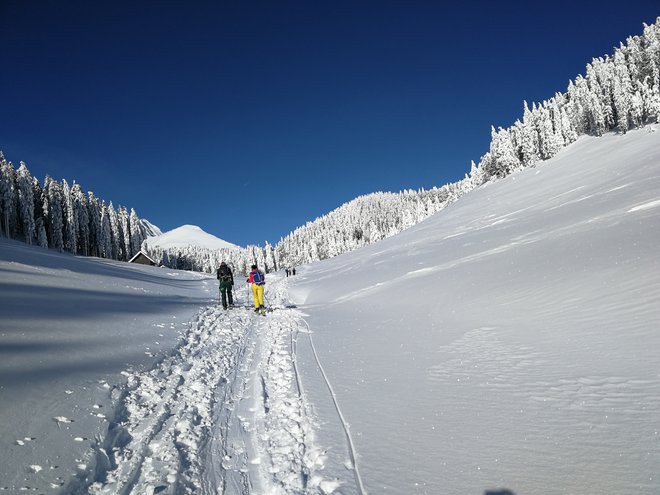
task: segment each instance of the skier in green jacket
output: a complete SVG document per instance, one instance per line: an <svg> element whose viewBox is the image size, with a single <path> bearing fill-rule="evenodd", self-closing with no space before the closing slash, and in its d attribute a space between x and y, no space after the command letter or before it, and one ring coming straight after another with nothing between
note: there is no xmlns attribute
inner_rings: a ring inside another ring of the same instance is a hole
<svg viewBox="0 0 660 495"><path fill-rule="evenodd" d="M223 260L217 270L217 278L219 281L219 288L221 296L222 305L224 309L228 309L229 306L233 307L233 299L232 288L234 284L233 275L231 270L227 264Z"/></svg>

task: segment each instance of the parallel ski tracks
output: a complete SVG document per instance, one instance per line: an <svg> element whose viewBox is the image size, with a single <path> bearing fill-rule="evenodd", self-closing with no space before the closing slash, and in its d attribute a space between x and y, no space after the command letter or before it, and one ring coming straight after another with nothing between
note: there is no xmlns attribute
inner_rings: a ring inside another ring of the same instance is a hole
<svg viewBox="0 0 660 495"><path fill-rule="evenodd" d="M188 493L246 495L263 492L293 495L315 495L328 492L321 488L322 454L315 445L304 385L297 361L300 335L306 333L316 363L329 392L346 439L358 494L365 494L350 429L316 350L309 325L297 310L282 307L265 318L243 308L225 311L214 305L202 311L192 320L181 344L149 371L127 373L127 387L118 399L119 405L108 435L98 446L97 473L91 473L79 492L128 495L146 493L176 495Z"/></svg>
<svg viewBox="0 0 660 495"><path fill-rule="evenodd" d="M213 407L213 391L220 386L229 370L236 366L236 347L241 347L246 338L242 331L248 327L226 317L221 309L210 307L200 313L191 323L184 342L170 355L165 357L151 371L128 373L126 390L119 399L119 407L110 428L110 433L99 447L98 459L106 458L107 472L97 474L89 489L91 493L133 494L150 492L167 494L188 493L196 490L202 468L199 456L199 447L204 443L210 427L210 418Z"/></svg>
<svg viewBox="0 0 660 495"><path fill-rule="evenodd" d="M312 336L312 331L309 324L304 318L300 318L306 327L308 340L317 366L320 372L332 399L333 404L340 421L347 443L349 454L353 469L355 484L359 495L366 495L366 491L363 484L357 460L356 448L351 434L349 425L340 407L337 396L323 367L319 358ZM294 354L297 352L294 346Z"/></svg>

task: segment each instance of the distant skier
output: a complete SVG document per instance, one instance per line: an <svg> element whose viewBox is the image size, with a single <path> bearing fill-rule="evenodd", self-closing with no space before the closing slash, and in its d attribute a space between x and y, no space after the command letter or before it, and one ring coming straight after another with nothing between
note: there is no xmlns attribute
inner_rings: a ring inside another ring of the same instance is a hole
<svg viewBox="0 0 660 495"><path fill-rule="evenodd" d="M223 261L222 261L219 268L217 270L217 278L219 281L219 288L221 295L222 305L224 309L228 309L228 306L233 306L233 299L232 288L234 284L233 274L229 266Z"/></svg>
<svg viewBox="0 0 660 495"><path fill-rule="evenodd" d="M290 272L289 268L287 268L285 269L286 277L288 278L290 276Z"/></svg>
<svg viewBox="0 0 660 495"><path fill-rule="evenodd" d="M296 271L295 266L292 270L292 275L294 276L296 275Z"/></svg>
<svg viewBox="0 0 660 495"><path fill-rule="evenodd" d="M251 270L247 282L252 284L252 290L255 308L255 312L260 312L261 314L265 314L264 299L264 294L265 274L258 269L257 265L252 265Z"/></svg>

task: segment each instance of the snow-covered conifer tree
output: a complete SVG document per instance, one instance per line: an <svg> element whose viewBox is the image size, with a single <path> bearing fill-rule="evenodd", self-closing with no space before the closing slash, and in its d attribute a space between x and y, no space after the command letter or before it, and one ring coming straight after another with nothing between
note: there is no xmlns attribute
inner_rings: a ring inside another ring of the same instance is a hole
<svg viewBox="0 0 660 495"><path fill-rule="evenodd" d="M37 245L43 248L48 248L48 240L46 231L45 220L43 209L43 190L37 178L33 177L32 179L33 199L33 207L35 222L36 235Z"/></svg>
<svg viewBox="0 0 660 495"><path fill-rule="evenodd" d="M4 159L4 156L0 155L0 206L1 218L4 232L7 237L11 238L17 222L17 205L16 182L15 171L12 164Z"/></svg>
<svg viewBox="0 0 660 495"><path fill-rule="evenodd" d="M553 125L552 118L549 110L545 104L538 109L537 125L539 137L540 151L540 157L545 160L554 156L561 149L561 145L558 141Z"/></svg>
<svg viewBox="0 0 660 495"><path fill-rule="evenodd" d="M613 100L616 117L616 124L620 131L625 134L629 129L629 116L631 111L633 92L629 73L622 50L618 50L615 54L614 62Z"/></svg>
<svg viewBox="0 0 660 495"><path fill-rule="evenodd" d="M87 199L79 184L74 181L71 191L72 203L77 226L76 238L77 242L77 252L85 256L89 256L90 246L90 224L89 213L87 205Z"/></svg>
<svg viewBox="0 0 660 495"><path fill-rule="evenodd" d="M129 219L130 227L130 246L129 259L139 252L142 242L146 236L145 236L141 227L140 220L137 214L133 208L131 208L130 213Z"/></svg>
<svg viewBox="0 0 660 495"><path fill-rule="evenodd" d="M110 216L110 210L103 200L100 205L101 219L100 217L99 245L99 255L103 258L113 258L113 238ZM116 253L116 246L114 246L114 249ZM111 209L114 213L114 208Z"/></svg>
<svg viewBox="0 0 660 495"><path fill-rule="evenodd" d="M88 194L89 228L90 244L89 254L92 256L101 257L102 245L104 243L102 223L103 214L102 207L95 195L91 190Z"/></svg>
<svg viewBox="0 0 660 495"><path fill-rule="evenodd" d="M63 179L62 183L63 205L64 229L64 246L66 250L72 253L77 253L78 247L77 242L78 220L71 191L67 181Z"/></svg>
<svg viewBox="0 0 660 495"><path fill-rule="evenodd" d="M518 169L521 165L516 155L510 136L509 131L499 128L496 132L494 127L491 127L491 133L490 160L489 165L485 171L490 177L505 177L513 171Z"/></svg>
<svg viewBox="0 0 660 495"><path fill-rule="evenodd" d="M27 244L33 244L37 239L37 235L35 222L34 199L33 178L24 162L20 162L19 168L16 174L16 180L18 197L19 215L24 239Z"/></svg>
<svg viewBox="0 0 660 495"><path fill-rule="evenodd" d="M120 248L121 256L117 259L124 261L128 261L132 257L131 250L131 242L130 238L131 234L129 214L125 207L121 206L118 211L118 216L121 232L121 243Z"/></svg>
<svg viewBox="0 0 660 495"><path fill-rule="evenodd" d="M535 164L539 158L539 149L538 136L532 113L529 109L527 102L525 100L524 105L524 111L523 120L521 128L520 144L521 156L523 166L528 167L535 165Z"/></svg>
<svg viewBox="0 0 660 495"><path fill-rule="evenodd" d="M64 223L62 186L51 178L47 176L44 182L43 195L43 208L45 220L45 224L49 247L62 252L64 248Z"/></svg>
<svg viewBox="0 0 660 495"><path fill-rule="evenodd" d="M110 251L109 258L117 260L124 259L124 249L123 234L121 228L119 216L111 201L106 209L110 227Z"/></svg>

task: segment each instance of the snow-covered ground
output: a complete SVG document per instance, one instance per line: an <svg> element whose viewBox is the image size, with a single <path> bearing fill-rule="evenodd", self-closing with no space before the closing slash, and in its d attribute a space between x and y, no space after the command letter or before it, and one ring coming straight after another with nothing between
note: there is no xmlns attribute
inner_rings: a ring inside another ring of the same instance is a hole
<svg viewBox="0 0 660 495"><path fill-rule="evenodd" d="M247 288L237 273L236 308L225 312L218 304L216 280L207 275L60 254L0 239L0 296L5 303L0 308L0 412L2 435L0 446L0 491L50 493L303 493L332 493L339 481L322 476L324 453L316 449L312 419L308 415L294 356L297 334L307 328L295 309L286 307L286 280L269 276L268 305L274 310L265 317L252 312Z"/></svg>
<svg viewBox="0 0 660 495"><path fill-rule="evenodd" d="M660 313L660 133L644 129L626 134L582 139L545 164L474 191L435 216L401 234L361 250L300 269L297 277L270 276L265 293L273 310L263 318L244 306L226 312L218 308L215 280L205 275L62 255L0 240L0 490L44 493L361 494L389 493L644 494L660 494ZM248 292L237 275L239 305L249 305Z"/></svg>
<svg viewBox="0 0 660 495"><path fill-rule="evenodd" d="M362 480L368 493L426 493L467 494L507 488L517 494L660 494L660 206L660 133L643 129L623 136L585 137L545 164L474 191L432 218L391 239L303 270L290 292L306 315L318 354L351 432ZM307 379L310 403L318 404L321 421L333 422L337 413L328 406L322 380ZM301 366L303 376L315 377L312 366ZM299 356L311 361L300 344Z"/></svg>
<svg viewBox="0 0 660 495"><path fill-rule="evenodd" d="M89 467L88 455L96 437L105 434L109 420L114 414L110 391L124 380L122 372L148 369L177 345L180 337L188 328L189 320L214 298L217 290L214 283L208 283L208 277L199 274L61 254L2 239L0 243L0 443L0 488L28 488L53 493L52 488L68 483L72 477L86 472Z"/></svg>

